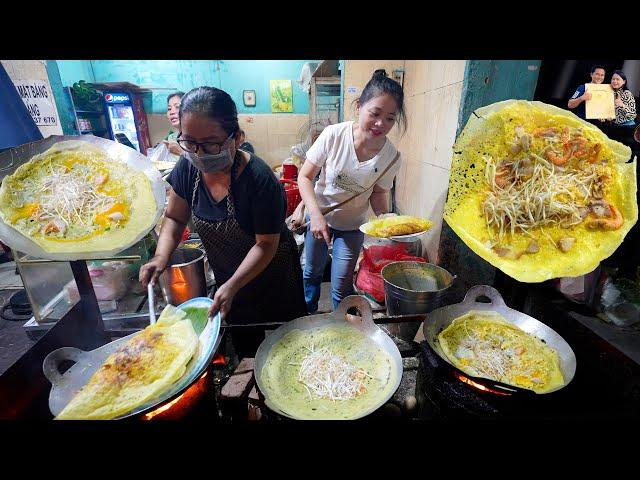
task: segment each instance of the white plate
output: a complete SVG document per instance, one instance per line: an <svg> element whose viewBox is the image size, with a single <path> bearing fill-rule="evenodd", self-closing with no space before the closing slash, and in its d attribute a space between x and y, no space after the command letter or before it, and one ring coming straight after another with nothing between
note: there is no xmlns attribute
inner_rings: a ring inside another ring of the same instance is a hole
<svg viewBox="0 0 640 480"><path fill-rule="evenodd" d="M426 231L419 232L412 234L398 236L394 236L388 237L392 240L399 242L404 242L408 243L416 241L418 238L428 232L430 230L424 230Z"/></svg>

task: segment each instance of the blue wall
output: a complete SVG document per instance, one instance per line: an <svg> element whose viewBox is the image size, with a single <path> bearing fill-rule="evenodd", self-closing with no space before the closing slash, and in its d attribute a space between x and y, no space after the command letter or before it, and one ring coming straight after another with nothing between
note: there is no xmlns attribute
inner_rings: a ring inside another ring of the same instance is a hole
<svg viewBox="0 0 640 480"><path fill-rule="evenodd" d="M61 127L64 135L72 135L76 134L75 120L72 111L72 105L71 100L64 88L57 62L48 59L46 62L47 69L47 73L51 88L57 108Z"/></svg>
<svg viewBox="0 0 640 480"><path fill-rule="evenodd" d="M298 61L288 60L243 60L239 61L220 61L221 73L221 88L229 93L237 104L239 113L252 114L250 113L271 114L270 91L270 80L280 80L291 79L293 90L293 113L300 114L307 114L309 110L309 101L308 94L301 89L296 82L299 77L304 63L312 60L302 60ZM256 107L245 107L243 101L243 90L256 90Z"/></svg>
<svg viewBox="0 0 640 480"><path fill-rule="evenodd" d="M152 94L145 104L148 113L166 113L166 96L174 90L188 91L192 88L205 85L218 87L228 92L236 103L239 113L271 114L269 80L291 79L293 84L293 113L302 114L308 113L308 94L302 91L295 82L299 77L303 64L310 60L116 60L103 60L81 61L57 60L63 85L68 86L81 79L98 82L128 82L152 89ZM243 90L256 90L256 107L245 107L243 103Z"/></svg>
<svg viewBox="0 0 640 480"><path fill-rule="evenodd" d="M71 86L80 80L84 80L87 82L92 82L96 81L92 68L91 61L87 60L59 60L56 61L63 86Z"/></svg>
<svg viewBox="0 0 640 480"><path fill-rule="evenodd" d="M458 134L462 131L472 111L476 109L502 100L517 99L532 100L535 92L541 61L537 60L469 60L466 66L458 124Z"/></svg>

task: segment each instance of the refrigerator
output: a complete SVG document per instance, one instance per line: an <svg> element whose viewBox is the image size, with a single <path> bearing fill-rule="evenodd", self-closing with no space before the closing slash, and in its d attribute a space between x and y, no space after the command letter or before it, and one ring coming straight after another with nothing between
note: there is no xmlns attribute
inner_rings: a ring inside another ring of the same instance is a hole
<svg viewBox="0 0 640 480"><path fill-rule="evenodd" d="M103 92L105 105L105 111L110 135L112 139L131 147L144 154L146 153L146 149L138 128L136 120L134 98L129 92L114 91L112 92Z"/></svg>

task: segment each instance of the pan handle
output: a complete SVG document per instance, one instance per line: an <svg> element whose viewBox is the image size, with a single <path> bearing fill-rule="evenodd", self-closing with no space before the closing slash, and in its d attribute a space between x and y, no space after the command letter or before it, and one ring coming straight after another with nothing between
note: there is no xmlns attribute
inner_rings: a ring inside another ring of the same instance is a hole
<svg viewBox="0 0 640 480"><path fill-rule="evenodd" d="M333 314L335 319L344 320L357 326L366 332L373 331L377 328L373 320L373 315L370 303L368 301L364 296L356 295L351 295L346 297L342 300ZM361 317L347 314L347 311L353 307L357 308L361 315Z"/></svg>
<svg viewBox="0 0 640 480"><path fill-rule="evenodd" d="M494 307L506 307L506 305L498 290L488 285L477 285L469 289L467 292L462 303L468 305L478 304L484 306L490 305ZM491 301L488 303L482 302L478 302L478 298L485 295Z"/></svg>
<svg viewBox="0 0 640 480"><path fill-rule="evenodd" d="M74 347L62 347L52 352L46 356L43 362L43 372L47 379L55 386L57 386L62 383L63 377L59 371L59 367L63 361L68 360L76 362L80 361L83 356L86 352Z"/></svg>

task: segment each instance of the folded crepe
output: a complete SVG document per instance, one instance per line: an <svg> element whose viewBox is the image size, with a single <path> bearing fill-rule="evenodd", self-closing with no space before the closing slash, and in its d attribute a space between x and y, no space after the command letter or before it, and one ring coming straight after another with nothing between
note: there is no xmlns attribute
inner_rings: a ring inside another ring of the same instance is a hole
<svg viewBox="0 0 640 480"><path fill-rule="evenodd" d="M369 235L383 238L387 238L393 236L408 235L426 231L433 225L430 221L419 217L403 215L398 216L393 216L374 220L363 225L362 230Z"/></svg>
<svg viewBox="0 0 640 480"><path fill-rule="evenodd" d="M158 396L184 375L186 366L196 352L198 339L191 322L183 311L168 304L155 324L149 326L134 336L110 355L85 385L56 418L68 420L101 420L112 419L127 413Z"/></svg>
<svg viewBox="0 0 640 480"><path fill-rule="evenodd" d="M438 340L446 357L457 367L469 375L486 378L518 387L532 390L537 393L545 393L562 387L565 383L560 367L560 359L557 351L544 343L538 338L524 331L508 321L497 312L471 311L455 320L438 335Z"/></svg>

